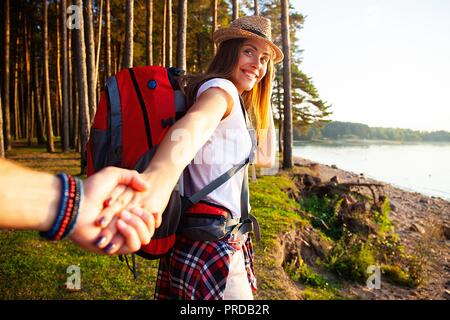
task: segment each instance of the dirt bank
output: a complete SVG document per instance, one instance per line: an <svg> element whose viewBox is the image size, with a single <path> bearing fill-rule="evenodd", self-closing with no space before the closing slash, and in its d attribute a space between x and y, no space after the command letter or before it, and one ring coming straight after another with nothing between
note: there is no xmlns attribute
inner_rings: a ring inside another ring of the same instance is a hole
<svg viewBox="0 0 450 320"><path fill-rule="evenodd" d="M349 285L344 288L343 293L365 299L450 299L450 242L449 237L450 215L450 202L436 197L431 197L397 188L389 184L367 178L363 175L345 171L333 166L322 165L309 160L296 157L294 161L296 166L304 166L309 168L323 181L327 181L336 176L340 183L379 183L385 185L377 191L382 192L390 198L391 204L391 218L401 242L405 247L407 251L416 254L421 254L427 262L427 283L417 289L398 287L382 281L381 289L370 290L363 286ZM360 192L371 192L366 188L362 188Z"/></svg>

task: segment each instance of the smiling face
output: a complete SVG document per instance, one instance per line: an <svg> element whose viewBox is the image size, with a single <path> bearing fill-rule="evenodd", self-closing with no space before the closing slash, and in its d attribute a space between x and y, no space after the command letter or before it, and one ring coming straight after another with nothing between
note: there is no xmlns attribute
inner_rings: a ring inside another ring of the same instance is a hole
<svg viewBox="0 0 450 320"><path fill-rule="evenodd" d="M264 41L255 39L246 39L240 49L238 61L233 71L233 74L231 80L237 88L241 95L244 91L250 91L265 75L267 71L267 67L271 56L271 49Z"/></svg>

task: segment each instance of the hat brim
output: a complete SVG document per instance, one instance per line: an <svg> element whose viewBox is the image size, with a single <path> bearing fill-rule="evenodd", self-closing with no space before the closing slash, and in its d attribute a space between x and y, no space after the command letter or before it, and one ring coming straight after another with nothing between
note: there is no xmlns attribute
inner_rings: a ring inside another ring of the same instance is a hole
<svg viewBox="0 0 450 320"><path fill-rule="evenodd" d="M218 45L223 42L227 40L239 38L257 39L266 42L270 46L273 51L274 56L273 57L273 62L278 63L282 61L284 57L282 50L271 41L263 37L249 31L244 30L239 28L228 27L230 28L223 28L215 31L213 35L213 41Z"/></svg>

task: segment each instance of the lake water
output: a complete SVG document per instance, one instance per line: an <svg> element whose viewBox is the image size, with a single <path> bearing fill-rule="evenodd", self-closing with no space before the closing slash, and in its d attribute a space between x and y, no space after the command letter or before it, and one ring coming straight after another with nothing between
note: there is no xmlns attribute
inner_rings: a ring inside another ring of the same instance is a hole
<svg viewBox="0 0 450 320"><path fill-rule="evenodd" d="M363 173L368 177L389 183L403 189L417 192L431 196L436 196L450 201L450 144L439 143L403 144L361 143L357 144L339 143L326 144L304 143L295 142L293 151L294 155L320 163L330 165L335 165L339 168L359 174Z"/></svg>

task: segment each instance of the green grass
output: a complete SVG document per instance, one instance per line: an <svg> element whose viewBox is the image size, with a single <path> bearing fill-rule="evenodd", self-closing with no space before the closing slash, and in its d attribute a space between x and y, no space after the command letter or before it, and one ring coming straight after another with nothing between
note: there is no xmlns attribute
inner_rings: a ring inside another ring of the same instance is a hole
<svg viewBox="0 0 450 320"><path fill-rule="evenodd" d="M357 237L353 236L351 240L347 242L342 240L338 241L324 265L330 270L335 272L340 278L357 282L364 284L367 278L367 268L372 265L376 265L377 263L370 244L360 241Z"/></svg>
<svg viewBox="0 0 450 320"><path fill-rule="evenodd" d="M333 197L319 197L315 195L309 195L300 200L302 208L311 214L311 225L322 232L332 241L334 246L329 255L325 258L324 265L326 269L336 274L340 279L352 281L365 285L367 277L367 268L372 265L383 265L382 270L386 279L396 285L414 288L425 282L424 275L423 259L419 259L416 255L405 255L405 249L400 243L398 236L395 232L393 224L390 218L390 202L388 197L384 198L381 203L373 204L370 213L355 215L362 222L369 218L375 227L375 233L367 235L362 230L350 232L345 224L339 221L338 217L343 198ZM306 283L311 280L310 270L302 268L294 273L294 277L298 277ZM364 196L356 194L352 194L360 201L365 201ZM312 282L316 281L316 278L312 277ZM365 200L373 201L370 197Z"/></svg>
<svg viewBox="0 0 450 320"><path fill-rule="evenodd" d="M83 250L68 241L53 243L40 239L36 232L17 232L0 230L0 241L2 245L2 251L0 255L0 280L2 284L0 288L0 299L151 299L153 295L154 281L156 277L157 267L156 261L138 260L140 275L136 281L126 267L116 256L112 257L93 254ZM74 292L67 290L64 285L70 275L66 269L72 265L80 266L81 276L81 290Z"/></svg>
<svg viewBox="0 0 450 320"><path fill-rule="evenodd" d="M259 289L255 298L262 299L291 299L300 298L294 289L290 288L286 282L286 276L281 266L282 259L279 255L281 250L279 236L282 232L291 230L307 222L296 213L300 208L299 204L294 200L289 197L289 190L295 190L295 185L286 172L281 172L276 176L261 176L254 182L250 182L250 202L252 210L252 214L257 218L261 227L261 242L254 242L255 248L255 266Z"/></svg>
<svg viewBox="0 0 450 320"><path fill-rule="evenodd" d="M378 223L379 227L379 228L378 232L382 235L384 235L390 232L390 233L394 233L394 227L391 220L390 219L390 201L388 197L386 197L380 206L380 210L374 212L374 218L377 223Z"/></svg>
<svg viewBox="0 0 450 320"><path fill-rule="evenodd" d="M332 199L328 197L323 197L321 198L315 195L307 197L303 197L300 202L302 209L313 214L313 218L311 222L312 226L317 229L321 230L326 236L334 240L337 240L342 237L342 229L340 225L337 220L337 213L339 209L340 204L343 200Z"/></svg>
<svg viewBox="0 0 450 320"><path fill-rule="evenodd" d="M36 232L13 231L3 230L0 233L0 242L2 246L0 253L0 299L152 299L157 271L157 261L150 261L137 257L139 276L135 281L125 264L116 257L104 256L86 252L67 240L55 243L42 240ZM259 283L258 299L273 299L300 298L299 294L288 288L279 279L285 275L277 256L279 240L278 235L306 222L299 217L296 211L300 209L299 204L289 197L286 191L296 189L287 172L278 176L265 176L250 184L252 213L259 219L261 225L262 241L255 243L255 267ZM79 155L75 153L47 153L44 146L31 146L21 143L7 153L7 157L31 168L55 173L65 171L75 175L79 174ZM81 272L81 290L74 292L65 289L64 285L68 277L67 268L72 265L79 265Z"/></svg>
<svg viewBox="0 0 450 320"><path fill-rule="evenodd" d="M119 261L118 256L111 256L97 255L83 250L68 240L53 243L44 240L39 237L37 232L0 230L0 242L2 246L0 253L0 299L152 299L157 271L157 261L150 261L137 257L139 277L136 281L124 262ZM44 146L28 146L24 143L15 144L13 149L7 153L7 157L34 169L56 173L63 171L76 175L80 174L79 163L79 154L74 152L68 153L47 153ZM79 265L81 273L81 290L72 292L65 288L65 284L69 275L66 269L72 265Z"/></svg>
<svg viewBox="0 0 450 320"><path fill-rule="evenodd" d="M275 176L258 176L258 180L250 182L250 201L253 215L257 217L261 227L261 241L254 242L255 258L255 269L259 287L255 299L339 299L346 298L339 294L340 282L346 279L363 283L367 276L366 269L371 264L383 265L384 275L398 285L414 286L421 282L420 269L411 259L405 262L403 250L393 229L389 216L389 201L385 201L374 215L380 231L379 237L364 240L340 226L336 218L340 203L335 199L305 198L299 203L289 195L298 194L291 172L281 171ZM157 261L150 261L137 257L139 276L136 281L124 262L120 262L118 258L94 254L84 251L69 241L53 243L43 240L34 232L0 230L0 242L2 246L0 253L0 299L152 299L157 271ZM302 263L296 265L292 262L283 268L284 257L281 242L282 234L311 225L317 235L333 245L333 249L316 268ZM63 171L76 175L80 173L78 153L45 153L45 147L30 147L22 144L15 147L7 156L29 167L55 173ZM81 290L73 292L66 289L64 285L68 277L67 268L72 265L80 266L81 273ZM337 279L331 280L321 269L337 274ZM305 211L313 215L304 215Z"/></svg>
<svg viewBox="0 0 450 320"><path fill-rule="evenodd" d="M288 195L297 188L291 177L290 172L282 171L277 176L260 176L256 182L250 182L252 214L256 216L261 226L262 232L262 240L255 244L255 266L260 289L257 294L256 299L296 299L300 298L319 299L341 299L336 286L324 277L316 273L310 268L306 266L297 269L293 264L283 269L281 265L283 258L280 254L280 234L291 231L306 225L310 225L310 221L298 214L302 211L302 206ZM306 285L304 289L300 289L291 281L302 283ZM290 277L290 281L286 281L285 277Z"/></svg>

